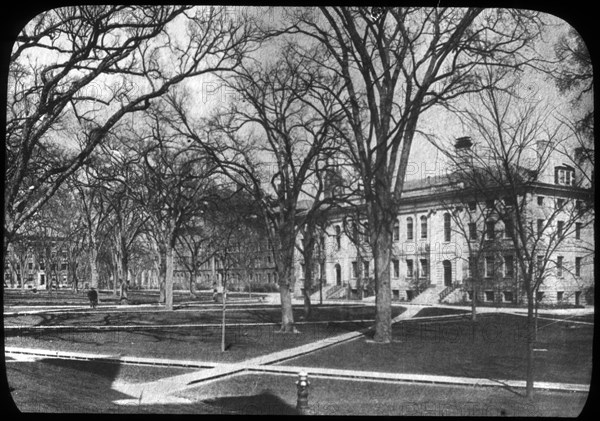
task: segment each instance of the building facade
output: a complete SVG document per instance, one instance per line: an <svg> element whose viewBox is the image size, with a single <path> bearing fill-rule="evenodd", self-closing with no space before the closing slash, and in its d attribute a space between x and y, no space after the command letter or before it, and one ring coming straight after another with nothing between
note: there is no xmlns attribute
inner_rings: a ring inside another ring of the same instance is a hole
<svg viewBox="0 0 600 421"><path fill-rule="evenodd" d="M476 201L466 192L465 185L452 174L406 182L401 205L392 229L393 245L390 269L392 299L403 301L470 303L475 292L478 302L521 304L526 300L521 269L514 249L512 236L516 235L513 223L494 216L493 207L508 206L502 189L491 189L488 195ZM583 305L593 300L594 272L594 245L593 202L589 201L592 185L574 182L582 176L571 166L555 160L535 183L531 183L519 193L526 205L520 209L522 221L532 227L534 236L539 229L538 244L548 244L547 249L541 248L535 262L543 272L543 280L535 298L542 304ZM365 238L350 234L347 228L350 210L340 209L330 217L325 232L325 246L324 277L320 282L318 264L313 278L322 284L325 298L356 297L359 288L363 289L363 296L373 295L374 261ZM301 259L297 259L295 295L301 297L304 277ZM579 212L581 206L588 206L587 212Z"/></svg>

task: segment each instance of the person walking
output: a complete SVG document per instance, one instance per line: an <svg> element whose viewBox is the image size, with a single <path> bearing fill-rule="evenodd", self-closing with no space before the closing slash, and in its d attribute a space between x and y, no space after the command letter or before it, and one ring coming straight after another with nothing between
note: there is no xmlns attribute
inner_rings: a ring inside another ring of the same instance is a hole
<svg viewBox="0 0 600 421"><path fill-rule="evenodd" d="M90 304L91 308L96 308L96 307L98 303L98 294L94 287L92 287L88 292L88 299L90 300Z"/></svg>

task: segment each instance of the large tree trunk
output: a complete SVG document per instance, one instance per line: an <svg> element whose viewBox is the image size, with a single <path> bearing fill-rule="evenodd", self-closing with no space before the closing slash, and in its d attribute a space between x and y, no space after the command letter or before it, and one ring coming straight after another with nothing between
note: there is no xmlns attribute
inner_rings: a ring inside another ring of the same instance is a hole
<svg viewBox="0 0 600 421"><path fill-rule="evenodd" d="M115 297L118 296L119 292L118 285L119 287L120 281L120 261L119 257L115 251L114 250L112 254L113 268L113 284L112 286L113 290L113 294Z"/></svg>
<svg viewBox="0 0 600 421"><path fill-rule="evenodd" d="M311 310L311 305L310 296L312 292L313 282L313 276L314 260L313 255L315 242L314 237L311 232L307 232L303 240L304 275L304 289L303 293L304 303L304 317L306 321L310 318Z"/></svg>
<svg viewBox="0 0 600 421"><path fill-rule="evenodd" d="M165 304L167 310L173 310L173 273L174 249L170 241L166 246L166 256L165 291Z"/></svg>
<svg viewBox="0 0 600 421"><path fill-rule="evenodd" d="M371 239L371 246L373 251L375 267L376 281L376 316L374 341L384 343L390 343L392 339L391 308L391 293L390 264L392 248L392 234L391 227L392 221L391 214L388 209L382 209L377 205L373 205L377 209L373 209L372 216L369 221L372 232ZM381 196L382 205L389 203Z"/></svg>
<svg viewBox="0 0 600 421"><path fill-rule="evenodd" d="M281 332L286 333L292 332L296 333L297 331L294 326L294 322L292 302L292 296L291 289L294 287L288 283L284 282L280 282L280 293L281 301L282 317Z"/></svg>
<svg viewBox="0 0 600 421"><path fill-rule="evenodd" d="M21 282L21 288L22 292L25 292L25 266L24 262L20 262L20 266Z"/></svg>
<svg viewBox="0 0 600 421"><path fill-rule="evenodd" d="M98 263L97 264L98 255L97 244L93 238L90 242L89 255L88 254L89 259L90 269L90 287L97 289L99 289L99 284Z"/></svg>
<svg viewBox="0 0 600 421"><path fill-rule="evenodd" d="M307 288L306 283L305 286L303 293L304 299L304 316L305 320L309 319L311 315L311 309L310 292Z"/></svg>
<svg viewBox="0 0 600 421"><path fill-rule="evenodd" d="M155 262L159 293L159 298L158 302L161 304L165 304L166 300L165 290L166 270L166 249L163 242L158 244L158 250L157 261Z"/></svg>
<svg viewBox="0 0 600 421"><path fill-rule="evenodd" d="M294 262L295 238L294 239L293 229L289 229L284 232L280 232L280 240L281 248L279 252L278 272L282 317L281 332L297 332L294 326L294 320L292 304L292 294L295 282L294 272L293 274Z"/></svg>
<svg viewBox="0 0 600 421"><path fill-rule="evenodd" d="M474 266L471 280L472 286L472 292L471 315L471 319L474 323L477 319L476 303L477 301L477 285L476 280L481 279L479 269L479 262L476 262Z"/></svg>
<svg viewBox="0 0 600 421"><path fill-rule="evenodd" d="M534 377L534 351L535 339L534 304L534 295L531 287L527 286L527 303L528 307L527 320L527 345L526 350L527 354L526 383L526 395L529 399L533 397Z"/></svg>
<svg viewBox="0 0 600 421"><path fill-rule="evenodd" d="M120 284L120 304L127 304L128 300L128 283L129 277L128 257L127 250L122 246L121 256L121 260L122 276Z"/></svg>

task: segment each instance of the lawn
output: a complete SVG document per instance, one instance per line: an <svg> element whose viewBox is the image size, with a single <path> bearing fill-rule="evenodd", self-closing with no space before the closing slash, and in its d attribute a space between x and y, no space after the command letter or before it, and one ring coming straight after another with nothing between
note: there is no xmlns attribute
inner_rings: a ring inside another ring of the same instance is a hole
<svg viewBox="0 0 600 421"><path fill-rule="evenodd" d="M35 362L7 362L7 375L11 394L18 409L25 412L96 413L212 414L289 415L296 414L296 376L262 374L241 374L202 384L175 394L182 399L182 404L145 404L138 402L132 405L118 405L119 401L128 400L132 397L113 389L114 382L136 383L190 372L185 369L179 369L51 359ZM487 416L544 416L573 417L579 414L587 398L587 394L536 391L534 401L523 398L522 391L511 391L501 388L479 388L452 386L384 383L320 378L310 376L309 399L310 414L329 415ZM8 412L9 406L4 406L4 414Z"/></svg>
<svg viewBox="0 0 600 421"><path fill-rule="evenodd" d="M289 365L309 366L386 372L413 373L500 379L524 379L526 367L525 350L526 319L518 316L498 314L487 314L479 316L479 321L475 324L468 320L423 321L411 320L395 324L393 328L394 341L389 344L376 344L366 336L284 362ZM535 356L536 380L543 381L588 384L591 379L593 326L571 324L540 320Z"/></svg>
<svg viewBox="0 0 600 421"><path fill-rule="evenodd" d="M17 290L4 289L4 303L5 307L10 306L34 306L32 307L47 305L88 305L87 290L74 291L70 289L66 289L55 291L39 290L34 293L32 289L23 291ZM128 293L128 304L154 304L158 302L159 295L158 291L139 290L130 290ZM174 303L187 303L191 302L206 303L213 302L212 293L208 292L204 292L200 293L196 296L191 296L189 292L185 291L174 291ZM103 304L116 305L120 303L120 298L112 294L112 292L102 290L100 293L100 300ZM248 293L231 293L230 296L234 298L248 298ZM253 294L255 298L258 296Z"/></svg>
<svg viewBox="0 0 600 421"><path fill-rule="evenodd" d="M414 317L416 318L423 317L430 317L452 315L459 315L470 314L470 310L456 309L444 307L425 307L418 312Z"/></svg>
<svg viewBox="0 0 600 421"><path fill-rule="evenodd" d="M209 413L215 409L210 406L202 403L190 405L185 409L177 405L158 405L124 406L116 404L115 401L132 398L111 388L115 381L125 381L130 383L155 380L165 377L187 373L191 370L169 368L127 365L54 359L47 359L35 362L16 362L8 359L6 363L9 390L17 409L23 412L99 413ZM9 404L3 407L5 415L11 409Z"/></svg>
<svg viewBox="0 0 600 421"><path fill-rule="evenodd" d="M114 355L178 359L189 359L199 361L234 362L305 344L332 336L369 327L371 322L343 322L349 320L374 319L376 309L372 306L315 306L312 321L331 321L326 323L307 323L298 325L299 334L278 334L281 312L277 306L231 310L227 312L226 344L228 352L221 352L221 313L217 311L182 310L174 311L104 312L100 310L79 312L53 313L5 317L5 326L24 326L23 330L5 330L5 346L37 348L78 352L91 352ZM28 330L26 326L67 326L58 330ZM297 320L303 312L299 305L294 311ZM211 323L217 326L190 326L190 324ZM405 309L397 307L392 311L395 316ZM248 326L243 323L265 323L261 325ZM94 326L105 327L109 330L96 330ZM165 325L180 325L175 327Z"/></svg>
<svg viewBox="0 0 600 421"><path fill-rule="evenodd" d="M585 404L587 393L536 392L534 401L529 401L522 395L522 390L514 391L493 387L479 388L456 386L386 383L311 377L309 391L310 414L319 415L391 415L436 416L577 416ZM296 413L295 407L297 398L295 382L297 378L293 376L262 374L239 374L177 394L196 403L209 404L217 412L255 415L291 415Z"/></svg>
<svg viewBox="0 0 600 421"><path fill-rule="evenodd" d="M208 305L198 307L167 311L163 309L144 308L108 309L99 308L74 311L52 312L22 315L5 315L5 326L53 326L62 325L71 326L100 325L104 326L115 325L139 325L208 324L221 323L222 313L220 307ZM314 305L310 321L332 321L375 320L375 306L347 305ZM277 305L261 305L259 306L230 306L226 313L226 320L228 324L242 323L281 323L281 308ZM304 321L304 314L302 306L293 306L294 319L300 322ZM395 317L406 310L402 307L392 307L392 317Z"/></svg>

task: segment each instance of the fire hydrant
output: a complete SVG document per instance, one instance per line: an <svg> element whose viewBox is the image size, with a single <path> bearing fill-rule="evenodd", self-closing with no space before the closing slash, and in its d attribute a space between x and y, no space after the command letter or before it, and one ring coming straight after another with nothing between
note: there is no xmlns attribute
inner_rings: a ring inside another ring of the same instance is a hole
<svg viewBox="0 0 600 421"><path fill-rule="evenodd" d="M297 398L297 404L296 409L300 415L307 415L308 411L308 390L310 383L308 380L308 374L305 372L300 372L298 381L296 382L298 395Z"/></svg>

